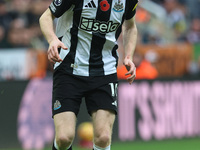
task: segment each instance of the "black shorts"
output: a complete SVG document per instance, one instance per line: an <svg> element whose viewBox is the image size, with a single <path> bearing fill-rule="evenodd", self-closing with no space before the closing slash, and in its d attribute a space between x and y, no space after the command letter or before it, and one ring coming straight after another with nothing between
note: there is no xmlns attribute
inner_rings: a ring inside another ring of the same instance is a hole
<svg viewBox="0 0 200 150"><path fill-rule="evenodd" d="M91 115L92 112L100 109L113 111L116 115L117 113L117 87L118 83L116 74L106 75L108 76L86 77L67 74L61 71L57 70L54 72L53 79L53 89L52 110L53 116L56 114L63 112L69 111L74 112L77 116L79 111L79 110L81 102L82 102L82 98L85 98L85 100L88 112Z"/></svg>

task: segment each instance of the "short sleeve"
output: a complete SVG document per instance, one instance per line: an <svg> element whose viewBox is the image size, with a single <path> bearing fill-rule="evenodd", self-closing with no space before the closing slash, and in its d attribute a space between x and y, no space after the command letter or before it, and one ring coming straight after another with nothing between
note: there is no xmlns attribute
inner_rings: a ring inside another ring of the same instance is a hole
<svg viewBox="0 0 200 150"><path fill-rule="evenodd" d="M138 2L138 0L129 0L129 2L127 6L128 7L127 10L125 17L126 20L128 20L132 18L136 13L136 9Z"/></svg>
<svg viewBox="0 0 200 150"><path fill-rule="evenodd" d="M73 0L53 0L49 7L49 8L54 16L57 18L63 15L73 4L73 2L72 4Z"/></svg>

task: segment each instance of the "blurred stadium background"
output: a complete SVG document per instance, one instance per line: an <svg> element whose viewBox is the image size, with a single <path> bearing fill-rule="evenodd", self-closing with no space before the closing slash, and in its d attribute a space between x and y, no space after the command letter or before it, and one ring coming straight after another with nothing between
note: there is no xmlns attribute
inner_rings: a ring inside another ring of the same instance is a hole
<svg viewBox="0 0 200 150"><path fill-rule="evenodd" d="M118 98L119 114L114 126L112 150L119 150L196 150L200 150L200 40L200 0L140 0L137 10L136 19L138 30L138 41L134 57L134 61L137 67L137 77L132 85L127 84L124 79L124 67L122 64L123 51L120 35L118 52L121 57L119 60L118 75L120 82L118 89ZM50 4L52 0L0 0L0 101L1 105L0 114L0 150L49 150L54 137L54 130L53 121L51 117L52 66L47 61L46 53L48 45L41 33L38 22L39 17ZM74 145L74 150L86 150L91 147L90 136L91 129L88 125L83 128L83 134L77 133ZM91 121L87 113L83 102L77 123L77 130L82 122Z"/></svg>

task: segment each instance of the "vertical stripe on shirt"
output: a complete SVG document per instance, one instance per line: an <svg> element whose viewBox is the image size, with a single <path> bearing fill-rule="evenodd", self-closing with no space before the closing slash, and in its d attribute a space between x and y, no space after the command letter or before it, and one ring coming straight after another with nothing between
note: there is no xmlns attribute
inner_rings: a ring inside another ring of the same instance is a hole
<svg viewBox="0 0 200 150"><path fill-rule="evenodd" d="M93 32L93 37L92 37L90 53L89 66L89 75L92 76L99 76L104 75L104 71L103 66L104 64L102 60L102 50L106 41L105 35L106 35L105 33L95 32ZM103 11L100 4L102 0L98 0L98 5L96 17L95 19L102 22L107 22L109 21L112 7L112 0L108 0L110 7L107 11Z"/></svg>
<svg viewBox="0 0 200 150"><path fill-rule="evenodd" d="M81 3L79 3L75 4L75 8L73 8L77 10L75 12L74 10L73 22L71 30L70 29L71 38L70 43L71 41L70 51L67 55L63 61L62 65L66 64L65 65L64 67L63 65L63 68L68 70L67 72L73 73L74 62L76 51L78 40L78 29L79 31L78 27L80 22L81 12L82 14L83 2L85 1L81 1Z"/></svg>

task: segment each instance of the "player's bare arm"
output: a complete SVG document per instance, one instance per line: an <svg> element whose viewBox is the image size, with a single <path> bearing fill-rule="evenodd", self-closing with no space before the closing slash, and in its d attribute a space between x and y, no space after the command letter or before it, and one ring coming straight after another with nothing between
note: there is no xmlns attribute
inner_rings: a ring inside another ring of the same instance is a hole
<svg viewBox="0 0 200 150"><path fill-rule="evenodd" d="M123 40L123 44L125 52L125 57L123 62L126 67L128 71L125 75L129 75L130 74L131 76L127 78L128 82L131 84L134 80L136 76L136 68L132 60L133 59L133 55L135 50L137 39L137 29L135 21L135 19L134 17L128 20L125 20L125 21L122 27Z"/></svg>
<svg viewBox="0 0 200 150"><path fill-rule="evenodd" d="M67 50L67 48L57 37L54 31L53 25L53 21L55 17L52 14L49 8L42 14L42 16L41 16L39 21L40 23L40 27L42 31L42 32L44 35L49 44L48 53L47 51L48 56L48 60L52 63L54 64L55 62L59 62L63 61L60 57L58 53L58 48L62 47L60 48Z"/></svg>

